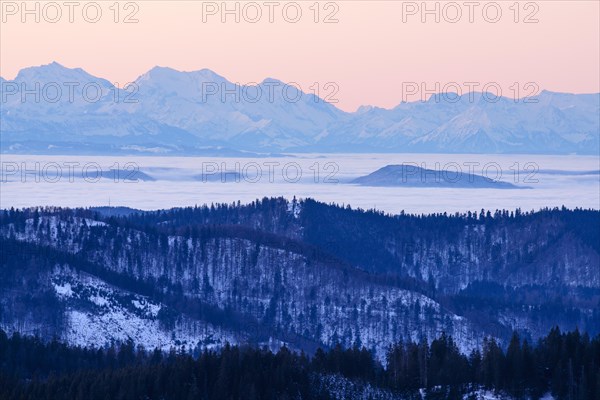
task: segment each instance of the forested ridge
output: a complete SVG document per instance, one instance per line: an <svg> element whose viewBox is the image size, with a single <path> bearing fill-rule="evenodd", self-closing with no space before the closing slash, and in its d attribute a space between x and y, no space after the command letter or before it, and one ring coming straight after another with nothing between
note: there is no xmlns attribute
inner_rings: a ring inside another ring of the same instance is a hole
<svg viewBox="0 0 600 400"><path fill-rule="evenodd" d="M562 399L598 399L598 339L600 320L600 211L559 208L534 211L482 211L460 214L396 215L298 199L267 198L247 204L222 204L146 212L122 209L75 209L50 207L0 211L0 327L7 332L2 378L5 398L154 398L158 399L217 398L302 398L369 399L418 398L419 389L427 388L428 398L456 398L483 390L537 398L549 392ZM140 345L159 351L137 351Z"/></svg>
<svg viewBox="0 0 600 400"><path fill-rule="evenodd" d="M485 341L483 348L466 355L461 353L451 337L444 334L432 341L397 343L389 347L385 363L381 363L366 349L357 347L346 349L339 345L327 350L318 349L312 356L282 348L275 353L265 348L227 345L220 349L187 351L174 348L167 352L146 349L131 342L100 348L82 348L15 334L9 337L4 331L0 331L0 399L69 399L74 400L141 399L336 399L340 395L327 383L333 380L352 382L358 387L369 387L373 398L419 398L419 389L423 389L427 399L459 399L483 389L517 398L537 399L548 393L559 399L590 400L600 397L600 335L592 338L577 331L564 333L555 327L547 336L532 344L514 334L506 349L491 338Z"/></svg>
<svg viewBox="0 0 600 400"><path fill-rule="evenodd" d="M519 210L476 211L460 214L396 215L298 199L267 198L247 204L220 204L145 212L122 209L72 209L51 207L0 211L1 270L0 323L7 330L51 337L55 335L79 344L98 344L131 337L164 347L181 344L194 345L199 337L218 344L226 342L259 344L274 339L306 351L341 343L344 347L365 346L383 359L387 345L402 340L434 339L442 330L453 336L462 351L482 346L483 337L490 334L506 345L514 329L531 342L546 334L555 324L565 331L578 328L595 336L600 330L600 211L559 208L526 212ZM126 324L137 317L135 327ZM144 303L144 311L135 305Z"/></svg>

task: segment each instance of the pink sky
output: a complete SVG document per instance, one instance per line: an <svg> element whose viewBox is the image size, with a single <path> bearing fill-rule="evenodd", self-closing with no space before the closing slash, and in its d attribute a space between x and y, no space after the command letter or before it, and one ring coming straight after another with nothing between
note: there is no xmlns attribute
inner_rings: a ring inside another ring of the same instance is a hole
<svg viewBox="0 0 600 400"><path fill-rule="evenodd" d="M185 71L209 68L235 82L243 83L258 82L269 76L288 82L297 82L304 91L310 92L314 82L318 82L323 97L332 90L323 92L326 82L335 82L340 90L334 97L342 109L353 110L363 103L392 108L401 101L406 82L425 83L430 89L456 81L467 92L464 82L499 83L503 95L513 96L510 86L517 82L523 96L526 82L535 82L540 89L581 93L600 92L600 10L598 1L553 1L521 2L518 24L514 22L513 1L498 1L503 14L497 23L486 22L482 7L491 2L481 1L473 12L474 23L468 22L469 10L461 0L457 2L463 15L457 23L451 23L446 19L455 17L455 10L447 7L445 20L442 8L447 2L439 2L441 22L436 23L432 14L423 24L419 10L403 19L403 10L409 12L422 2L380 1L339 1L325 9L325 2L320 3L320 21L337 7L337 23L314 23L313 1L298 2L303 13L298 23L284 21L282 7L288 2L282 1L275 10L273 23L268 22L268 9L261 0L257 2L264 14L258 23L244 21L240 2L240 22L236 23L232 14L225 23L221 22L221 14L211 15L203 23L203 7L221 6L221 2L181 1L138 1L137 23L115 23L110 1L101 2L102 16L97 24L83 20L81 8L75 9L73 24L68 21L68 9L61 5L62 17L56 24L44 20L41 1L39 24L31 14L24 23L21 9L14 16L8 3L21 7L21 2L4 1L0 37L0 75L8 79L13 78L21 68L56 61L68 67L81 67L93 74L121 84L129 82L156 65L166 66ZM530 12L535 12L536 23L522 23ZM134 8L123 10L125 2L121 2L120 21ZM495 18L494 7L488 6L487 18ZM47 8L47 18L54 18L54 10ZM254 10L248 7L248 18L254 18ZM293 7L288 9L288 17L294 17ZM418 100L420 93L406 99ZM434 8L436 2L428 2L428 7ZM32 9L35 2L27 2Z"/></svg>

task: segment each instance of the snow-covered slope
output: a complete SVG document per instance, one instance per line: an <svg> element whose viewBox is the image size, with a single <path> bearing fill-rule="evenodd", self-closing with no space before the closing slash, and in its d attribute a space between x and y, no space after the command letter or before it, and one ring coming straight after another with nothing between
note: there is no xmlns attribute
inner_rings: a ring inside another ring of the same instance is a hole
<svg viewBox="0 0 600 400"><path fill-rule="evenodd" d="M0 239L3 247L0 304L1 324L23 332L37 332L43 336L59 335L75 343L122 341L130 338L146 346L217 345L224 342L287 343L290 347L308 350L340 343L345 346L363 345L383 358L389 345L400 340L432 339L445 332L453 336L463 352L478 346L487 334L506 341L514 329L533 340L557 325L565 329L581 329L593 333L600 330L597 302L600 297L600 277L597 232L598 212L555 210L523 216L498 213L493 217L394 217L321 204L310 200L288 202L282 199L268 199L247 205L176 209L117 218L97 216L90 210L43 209L0 213Z"/></svg>
<svg viewBox="0 0 600 400"><path fill-rule="evenodd" d="M263 342L271 336L296 346L306 342L331 346L339 342L346 346L357 344L365 345L383 359L388 345L403 338L417 341L422 338L435 339L442 331L451 332L464 352L476 347L483 337L465 318L455 315L427 296L370 279L365 274L309 258L305 254L234 237L218 237L207 239L172 236L166 238L134 230L124 230L77 218L42 217L36 222L32 219L27 220L23 230L14 225L4 226L2 235L77 255L80 260L71 262L65 272L55 271L50 278L57 298L66 303L65 339L75 343L107 342L131 338L148 347L168 347L176 343L187 345L203 342L214 336L221 342L227 337L235 343L262 331L254 340ZM165 293L165 300L177 313L176 323L167 331L160 329L160 311L164 306L155 300L113 289L98 277L113 278L113 286L119 281L118 276L137 282L152 282L152 292ZM187 309L213 309L212 325L197 320L198 313L185 314ZM95 272L96 277L80 277L72 272L84 259L98 267L92 268L83 266L78 268L89 274ZM224 327L237 326L238 336L213 327L220 320ZM178 303L187 304L183 309L173 305Z"/></svg>
<svg viewBox="0 0 600 400"><path fill-rule="evenodd" d="M137 345L142 345L148 349L159 348L167 351L172 348L184 347L188 349L222 346L227 342L232 343L241 342L243 338L231 332L225 331L205 322L191 319L184 316L176 319L169 327L159 318L163 315L175 312L166 306L147 297L115 287L94 276L65 267L57 266L52 273L51 282L57 296L65 305L65 329L63 336L66 341L72 344L84 346L95 346L113 342L123 343L131 340Z"/></svg>

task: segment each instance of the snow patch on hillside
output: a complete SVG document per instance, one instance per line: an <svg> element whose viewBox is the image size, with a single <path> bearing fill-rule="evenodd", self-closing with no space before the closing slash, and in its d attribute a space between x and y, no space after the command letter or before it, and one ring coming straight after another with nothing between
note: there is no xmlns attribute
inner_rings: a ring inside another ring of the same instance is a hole
<svg viewBox="0 0 600 400"><path fill-rule="evenodd" d="M100 346L132 340L137 345L141 345L148 349L157 348L164 350L183 347L188 351L198 346L202 348L213 348L222 346L227 342L235 343L240 341L239 337L202 321L193 321L183 316L177 318L170 329L165 328L157 317L164 305L152 301L146 297L115 288L96 277L66 268L58 267L54 270L51 281L58 298L66 302L66 314L67 326L64 333L64 339L71 344L83 346Z"/></svg>
<svg viewBox="0 0 600 400"><path fill-rule="evenodd" d="M62 285L58 285L60 284L53 283L53 284L55 291L59 297L60 298L67 298L72 296L73 292L70 283L65 283Z"/></svg>
<svg viewBox="0 0 600 400"><path fill-rule="evenodd" d="M287 207L287 211L296 219L298 219L300 215L301 211L301 204L294 198L293 200L288 202Z"/></svg>

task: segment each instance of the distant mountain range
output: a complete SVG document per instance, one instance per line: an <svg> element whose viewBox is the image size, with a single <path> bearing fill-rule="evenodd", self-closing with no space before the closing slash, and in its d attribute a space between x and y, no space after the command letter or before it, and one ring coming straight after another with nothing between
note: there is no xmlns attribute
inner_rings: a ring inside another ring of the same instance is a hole
<svg viewBox="0 0 600 400"><path fill-rule="evenodd" d="M210 70L183 72L158 66L139 77L129 88L121 89L104 79L93 76L81 69L71 69L55 63L37 67L24 68L12 82L0 77L0 95L2 100L0 145L2 153L49 153L203 155L251 155L278 152L381 152L598 154L600 150L600 94L572 94L543 91L539 95L517 101L502 97L491 103L482 93L470 93L451 99L446 96L432 96L428 101L404 102L393 108L362 107L349 114L314 95L305 93L274 79L267 79L255 86L237 86Z"/></svg>

